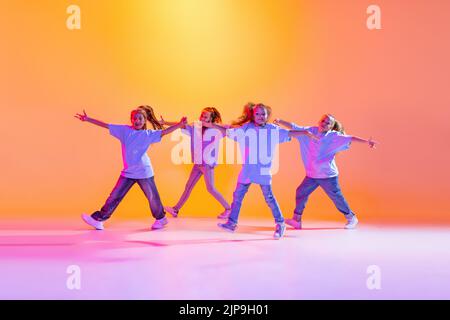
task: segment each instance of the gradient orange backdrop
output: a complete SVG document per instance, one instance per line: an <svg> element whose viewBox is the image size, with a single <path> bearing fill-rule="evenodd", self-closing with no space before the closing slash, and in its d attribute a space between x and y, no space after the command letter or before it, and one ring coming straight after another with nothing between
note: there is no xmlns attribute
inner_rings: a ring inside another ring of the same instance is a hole
<svg viewBox="0 0 450 320"><path fill-rule="evenodd" d="M381 143L376 150L357 144L337 157L342 188L352 208L365 222L439 224L450 223L449 180L450 95L448 87L450 78L450 41L450 1L377 1L349 0L343 1L131 0L38 1L2 0L0 4L2 47L0 51L1 159L0 218L78 217L78 213L94 211L102 205L115 183L122 167L120 145L106 130L79 121L72 116L85 108L89 115L110 123L128 123L130 109L142 104L150 104L167 119L176 120L185 115L192 121L198 118L203 106L217 106L226 123L236 118L247 101L262 102L273 106L275 117L313 126L323 113L333 113L345 126L348 133L364 137L372 136ZM157 184L164 204L173 205L183 191L191 166L172 164L169 151L177 143L166 137L150 149ZM281 146L280 172L274 176L274 191L286 217L293 211L295 189L305 175L296 141ZM182 211L185 216L215 216L222 207L207 193L202 179ZM134 187L119 207L114 218L144 218L150 215L146 199L138 187ZM323 191L315 191L308 204L305 219L343 220ZM259 188L254 185L245 200L240 216L271 217ZM216 171L217 187L230 202L239 170L237 165L222 165ZM367 30L367 6L378 4L382 12L382 30ZM70 30L66 27L67 7L76 3L81 9L81 30Z"/></svg>

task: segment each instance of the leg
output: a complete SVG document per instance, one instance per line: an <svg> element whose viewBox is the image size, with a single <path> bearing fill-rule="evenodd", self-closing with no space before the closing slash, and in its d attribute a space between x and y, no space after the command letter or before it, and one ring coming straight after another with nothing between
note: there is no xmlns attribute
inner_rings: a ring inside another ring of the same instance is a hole
<svg viewBox="0 0 450 320"><path fill-rule="evenodd" d="M343 195L338 182L338 177L333 177L326 179L318 179L318 182L323 189L326 193L331 199L334 203L338 210L343 213L347 217L351 217L355 215L351 210L346 200Z"/></svg>
<svg viewBox="0 0 450 320"><path fill-rule="evenodd" d="M152 215L155 219L159 220L165 217L165 213L160 198L156 185L154 181L154 177L146 179L141 179L137 180L140 187L146 196L149 202L150 208Z"/></svg>
<svg viewBox="0 0 450 320"><path fill-rule="evenodd" d="M110 195L103 206L100 211L97 211L90 216L97 221L104 221L110 218L110 217L121 201L136 181L136 180L120 176L115 186Z"/></svg>
<svg viewBox="0 0 450 320"><path fill-rule="evenodd" d="M191 172L190 176L186 184L184 191L177 204L173 207L176 212L178 212L185 203L189 197L194 187L200 178L202 174L202 172L199 167L199 165L194 165Z"/></svg>
<svg viewBox="0 0 450 320"><path fill-rule="evenodd" d="M294 211L294 219L296 220L300 220L302 214L305 207L307 201L310 195L319 185L316 179L305 177L301 184L300 185L296 190L296 207Z"/></svg>
<svg viewBox="0 0 450 320"><path fill-rule="evenodd" d="M234 224L237 224L240 210L242 205L242 201L249 188L251 184L244 184L238 183L235 190L233 194L233 202L231 206L231 211L229 219L229 223L230 222Z"/></svg>
<svg viewBox="0 0 450 320"><path fill-rule="evenodd" d="M202 168L203 173L205 182L206 183L207 191L223 206L225 210L229 210L230 206L223 196L219 193L215 187L214 180L214 168L210 167L211 166L204 165Z"/></svg>
<svg viewBox="0 0 450 320"><path fill-rule="evenodd" d="M271 210L276 223L284 223L284 219L277 201L273 194L271 185L260 185L262 191L266 202L270 208Z"/></svg>

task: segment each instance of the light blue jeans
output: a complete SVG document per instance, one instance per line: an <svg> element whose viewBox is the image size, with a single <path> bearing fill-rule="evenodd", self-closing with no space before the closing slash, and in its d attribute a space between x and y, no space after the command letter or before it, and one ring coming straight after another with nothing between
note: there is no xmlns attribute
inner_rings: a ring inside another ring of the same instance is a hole
<svg viewBox="0 0 450 320"><path fill-rule="evenodd" d="M199 180L203 174L204 178L207 190L227 211L230 207L228 203L216 188L214 181L214 167L204 164L206 165L195 164L192 169L191 173L185 187L184 191L177 204L173 208L177 211L179 211L188 199L194 187Z"/></svg>
<svg viewBox="0 0 450 320"><path fill-rule="evenodd" d="M238 222L239 214L242 204L243 199L249 188L252 183L246 184L238 183L236 188L233 194L233 202L231 206L231 211L229 221L235 224ZM271 185L259 185L263 193L266 202L271 210L276 223L283 223L284 221L279 205L273 194Z"/></svg>
<svg viewBox="0 0 450 320"><path fill-rule="evenodd" d="M293 213L297 215L302 215L308 199L310 195L316 188L320 186L330 198L333 202L339 211L343 213L346 216L353 216L354 214L351 210L346 200L343 195L338 182L338 177L325 178L321 179L306 177L304 179L296 191L296 207Z"/></svg>

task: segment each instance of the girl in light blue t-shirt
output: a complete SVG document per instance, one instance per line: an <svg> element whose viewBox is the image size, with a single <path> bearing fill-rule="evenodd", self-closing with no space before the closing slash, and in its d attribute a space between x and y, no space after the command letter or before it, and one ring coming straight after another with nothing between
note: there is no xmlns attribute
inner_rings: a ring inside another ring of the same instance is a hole
<svg viewBox="0 0 450 320"><path fill-rule="evenodd" d="M351 142L358 142L367 143L371 148L375 148L376 142L371 139L367 140L358 137L345 134L342 126L331 114L324 114L317 125L319 126L309 127L302 127L284 120L276 119L275 123L283 125L291 129L302 130L306 130L312 134L316 139L312 139L305 135L296 137L300 144L301 154L305 169L306 176L296 191L296 206L292 220L288 218L285 222L296 229L302 229L302 214L310 194L320 186L331 199L339 211L343 213L347 221L345 228L352 229L356 227L358 220L356 216L352 211L342 193L338 180L338 170L335 161L335 155L339 152L349 149Z"/></svg>
<svg viewBox="0 0 450 320"><path fill-rule="evenodd" d="M213 124L212 127L225 131L228 138L238 142L243 160L243 164L233 196L233 201L231 207L231 212L227 222L218 224L219 227L228 231L235 231L238 222L239 214L243 199L249 188L252 183L258 184L262 190L266 203L270 208L276 224L274 238L278 239L283 236L285 229L284 219L277 201L272 191L272 164L277 145L289 141L293 137L310 133L305 130L287 130L273 124L267 123L271 113L271 108L263 104L256 104L249 103L244 108L243 114L238 120L233 123L234 127L226 130Z"/></svg>
<svg viewBox="0 0 450 320"><path fill-rule="evenodd" d="M83 114L77 114L74 116L84 122L88 122L109 130L110 134L121 142L123 163L124 167L118 180L114 188L102 208L91 215L82 214L82 219L88 224L98 230L104 229L103 222L109 218L132 186L137 182L148 199L152 215L157 220L152 224L152 229L161 229L167 224L167 220L154 179L154 172L147 151L151 144L161 141L162 136L185 126L187 122L185 117L177 124L163 130L161 125L155 117L153 110L150 106L141 106L131 112L131 125L118 125L108 124L98 120L89 117L83 109ZM151 123L154 130L147 130L147 120Z"/></svg>

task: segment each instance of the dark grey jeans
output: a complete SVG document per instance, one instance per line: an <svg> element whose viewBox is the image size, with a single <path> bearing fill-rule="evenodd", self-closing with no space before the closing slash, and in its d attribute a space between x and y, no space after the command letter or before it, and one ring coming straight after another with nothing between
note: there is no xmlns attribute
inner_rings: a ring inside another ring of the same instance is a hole
<svg viewBox="0 0 450 320"><path fill-rule="evenodd" d="M151 212L155 219L161 219L165 217L165 214L156 185L154 181L154 177L143 179L133 179L120 176L113 190L100 211L97 211L92 214L92 218L98 221L104 221L110 218L112 214L124 197L135 183L138 183L148 200Z"/></svg>

